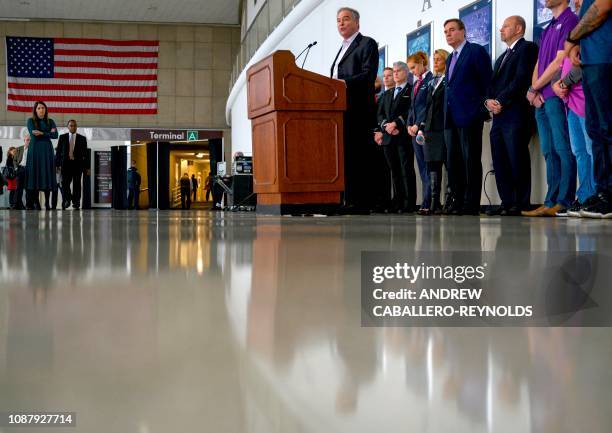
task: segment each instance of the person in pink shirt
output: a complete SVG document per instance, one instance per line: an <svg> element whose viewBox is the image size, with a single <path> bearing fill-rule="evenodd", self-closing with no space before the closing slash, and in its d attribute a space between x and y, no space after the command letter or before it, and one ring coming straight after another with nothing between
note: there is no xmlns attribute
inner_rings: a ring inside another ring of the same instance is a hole
<svg viewBox="0 0 612 433"><path fill-rule="evenodd" d="M568 216L580 217L580 211L588 202L589 198L595 196L596 191L593 167L593 160L592 141L586 130L585 109L585 98L582 86L582 68L573 65L570 58L566 57L561 66L561 79L554 82L552 88L556 95L563 99L567 106L567 117L571 149L576 159L578 175L580 184L576 193L577 199L567 210ZM575 1L577 11L579 10L582 0Z"/></svg>

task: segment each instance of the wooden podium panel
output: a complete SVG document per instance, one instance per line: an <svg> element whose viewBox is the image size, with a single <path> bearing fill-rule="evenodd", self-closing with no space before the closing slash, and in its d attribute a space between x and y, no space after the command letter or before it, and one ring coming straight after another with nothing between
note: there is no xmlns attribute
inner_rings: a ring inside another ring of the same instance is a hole
<svg viewBox="0 0 612 433"><path fill-rule="evenodd" d="M346 106L346 99L344 83L298 68L293 55L287 51L278 51L249 68L247 81L249 117L252 121L254 191L257 195L258 211L279 214L313 210L340 204L340 194L344 189L343 113Z"/></svg>

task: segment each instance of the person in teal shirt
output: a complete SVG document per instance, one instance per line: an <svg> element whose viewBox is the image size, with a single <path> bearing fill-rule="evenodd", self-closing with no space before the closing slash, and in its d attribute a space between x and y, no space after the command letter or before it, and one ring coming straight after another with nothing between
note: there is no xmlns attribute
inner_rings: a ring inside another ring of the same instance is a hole
<svg viewBox="0 0 612 433"><path fill-rule="evenodd" d="M58 134L56 125L53 120L48 118L48 110L46 105L43 101L38 101L34 104L32 117L27 120L27 128L31 137L31 141L27 155L26 172L26 180L25 184L27 192L33 199L28 202L33 203L34 208L39 210L41 208L38 196L40 191L45 192L45 203L47 211L51 209L50 203L50 193L55 188L56 182L54 155L51 139L58 139Z"/></svg>

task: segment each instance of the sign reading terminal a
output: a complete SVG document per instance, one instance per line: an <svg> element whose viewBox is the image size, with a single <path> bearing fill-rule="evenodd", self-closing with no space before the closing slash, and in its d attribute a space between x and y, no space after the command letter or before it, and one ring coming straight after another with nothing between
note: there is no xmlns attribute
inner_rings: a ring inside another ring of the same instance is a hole
<svg viewBox="0 0 612 433"><path fill-rule="evenodd" d="M199 130L150 129L130 129L130 137L132 142L141 141L149 142L158 141L172 142L175 141L197 141L223 137L223 131Z"/></svg>

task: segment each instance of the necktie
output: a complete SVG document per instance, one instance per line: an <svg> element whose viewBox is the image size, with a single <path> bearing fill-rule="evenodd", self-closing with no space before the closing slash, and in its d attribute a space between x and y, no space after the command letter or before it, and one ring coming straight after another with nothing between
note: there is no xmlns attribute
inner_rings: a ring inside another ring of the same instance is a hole
<svg viewBox="0 0 612 433"><path fill-rule="evenodd" d="M510 55L512 51L511 48L508 48L505 53L499 68L500 71L501 69Z"/></svg>
<svg viewBox="0 0 612 433"><path fill-rule="evenodd" d="M74 160L74 153L75 139L75 135L73 134L70 135L69 148L69 158L70 160Z"/></svg>
<svg viewBox="0 0 612 433"><path fill-rule="evenodd" d="M449 80L452 77L453 71L457 61L459 55L457 51L454 51L452 55L451 62L449 67L448 76Z"/></svg>
<svg viewBox="0 0 612 433"><path fill-rule="evenodd" d="M401 94L401 92L403 88L401 87L397 87L395 88L394 99L395 99L400 92Z"/></svg>
<svg viewBox="0 0 612 433"><path fill-rule="evenodd" d="M417 94L420 87L422 83L422 77L419 77L417 80L417 81L414 86L413 94L413 98L416 97Z"/></svg>

